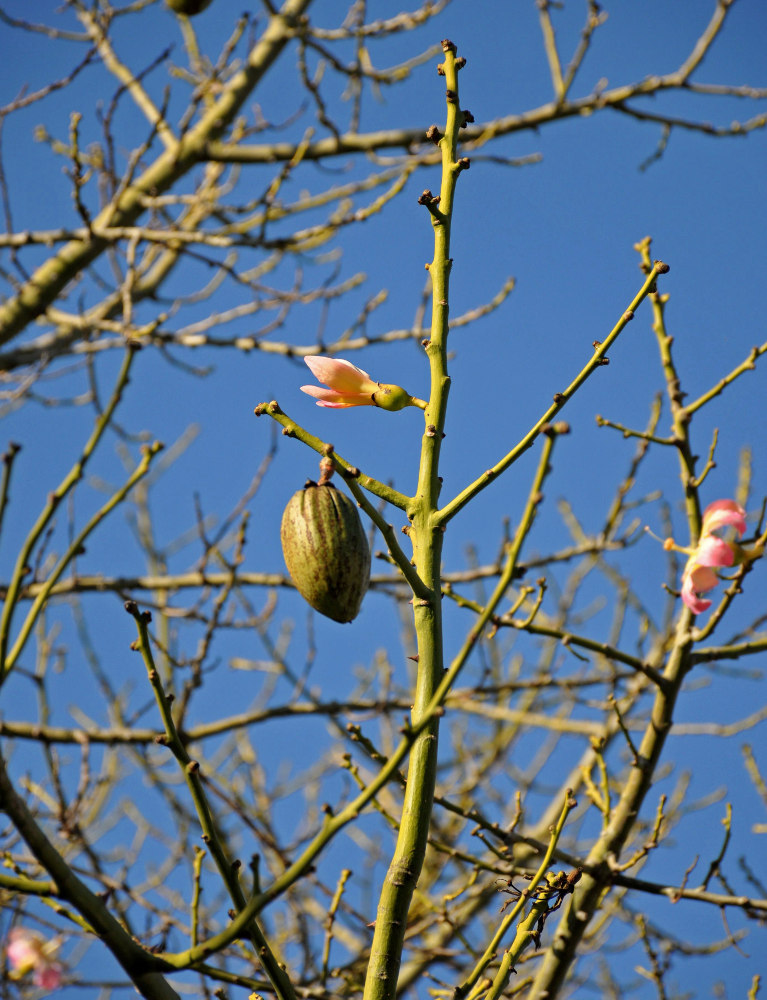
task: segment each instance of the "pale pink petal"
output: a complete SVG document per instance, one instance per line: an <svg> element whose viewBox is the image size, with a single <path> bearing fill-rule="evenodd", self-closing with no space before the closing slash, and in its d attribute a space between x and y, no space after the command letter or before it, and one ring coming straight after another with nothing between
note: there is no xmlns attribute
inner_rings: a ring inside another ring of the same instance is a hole
<svg viewBox="0 0 767 1000"><path fill-rule="evenodd" d="M739 535L743 535L746 529L746 511L733 500L723 499L709 504L704 511L703 518L702 534L706 535L724 526L730 526L735 528Z"/></svg>
<svg viewBox="0 0 767 1000"><path fill-rule="evenodd" d="M716 587L720 581L714 570L706 566L700 565L693 565L690 569L685 572L684 579L689 581L693 590L698 593L704 593Z"/></svg>
<svg viewBox="0 0 767 1000"><path fill-rule="evenodd" d="M9 943L6 948L8 959L13 967L17 969L34 964L40 953L39 942L28 932L22 928L13 928L9 934Z"/></svg>
<svg viewBox="0 0 767 1000"><path fill-rule="evenodd" d="M329 358L314 356L307 356L304 360L316 378L321 382L342 393L366 393L371 394L378 389L378 384L372 381L366 372L358 368L349 362L342 359Z"/></svg>
<svg viewBox="0 0 767 1000"><path fill-rule="evenodd" d="M372 394L366 394L346 392L339 392L334 389L324 389L318 386L308 386L300 387L302 391L318 400L317 405L327 407L338 408L363 405L373 405Z"/></svg>
<svg viewBox="0 0 767 1000"><path fill-rule="evenodd" d="M695 591L693 585L692 578L688 576L684 578L682 590L682 599L685 605L696 615L701 613L709 608L712 602L707 599L699 597Z"/></svg>
<svg viewBox="0 0 767 1000"><path fill-rule="evenodd" d="M707 537L703 537L693 557L694 562L699 566L712 567L729 567L733 565L735 557L732 546L727 542L713 535Z"/></svg>

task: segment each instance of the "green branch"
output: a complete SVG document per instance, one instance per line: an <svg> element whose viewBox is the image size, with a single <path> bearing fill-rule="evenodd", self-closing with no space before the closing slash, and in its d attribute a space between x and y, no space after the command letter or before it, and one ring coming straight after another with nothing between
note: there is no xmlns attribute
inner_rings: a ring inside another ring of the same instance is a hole
<svg viewBox="0 0 767 1000"><path fill-rule="evenodd" d="M137 645L144 661L166 734L163 741L180 765L202 829L202 839L210 851L223 881L232 900L238 910L242 911L247 903L239 881L239 863L228 856L223 837L210 806L203 784L199 763L191 758L177 730L171 709L171 702L165 693L159 673L155 666L149 636L148 627L152 615L148 612L140 612L135 601L128 601L124 608L135 620L139 636ZM246 929L258 958L279 1000L296 1000L296 995L286 971L277 960L255 919L250 919Z"/></svg>
<svg viewBox="0 0 767 1000"><path fill-rule="evenodd" d="M7 652L13 615L20 598L23 582L29 571L33 551L52 521L55 513L63 500L83 477L86 466L106 431L128 381L132 363L138 348L135 344L129 343L108 404L96 421L94 428L79 457L63 480L48 496L47 503L20 547L13 572L7 590L0 619L0 684L5 679L11 667L7 659ZM40 596L44 591L47 597L66 566L59 563L60 569L55 578L43 584L35 599L36 617L41 607ZM5 499L7 488L7 479L3 480L3 499ZM15 658L20 647L17 639ZM30 612L27 616L27 623L30 623Z"/></svg>
<svg viewBox="0 0 767 1000"><path fill-rule="evenodd" d="M149 1000L179 1000L178 995L160 974L160 970L167 970L168 966L163 961L144 949L107 909L103 900L96 895L77 877L69 864L55 848L36 821L23 799L15 792L3 760L0 756L0 811L8 815L33 855L55 882L58 896L68 901L87 921L94 931L107 946L131 979L140 995Z"/></svg>
<svg viewBox="0 0 767 1000"><path fill-rule="evenodd" d="M582 370L565 389L554 394L554 401L522 439L497 463L486 471L439 511L436 518L437 524L445 524L530 448L542 431L555 417L583 384L595 371L606 363L606 353L632 319L636 310L648 294L655 291L657 276L668 272L669 266L657 260L650 269L646 280L606 339L595 347L593 356Z"/></svg>
<svg viewBox="0 0 767 1000"><path fill-rule="evenodd" d="M297 439L320 455L331 459L334 469L348 482L353 479L368 491L396 507L406 510L411 502L411 498L369 476L362 473L334 451L332 446L311 434L284 413L276 401L258 404L254 411L257 417L266 414L283 427L283 434Z"/></svg>
<svg viewBox="0 0 767 1000"><path fill-rule="evenodd" d="M146 198L159 196L206 158L206 144L221 137L246 100L293 36L298 19L312 0L286 0L281 9L270 17L262 36L252 49L245 64L226 84L220 97L206 109L199 122L169 149L165 149L148 168L93 219L93 231L109 225L131 225L146 211ZM90 237L85 240L71 241L39 267L17 295L9 299L0 309L0 344L7 343L54 302L66 285L98 257L110 243L102 237Z"/></svg>

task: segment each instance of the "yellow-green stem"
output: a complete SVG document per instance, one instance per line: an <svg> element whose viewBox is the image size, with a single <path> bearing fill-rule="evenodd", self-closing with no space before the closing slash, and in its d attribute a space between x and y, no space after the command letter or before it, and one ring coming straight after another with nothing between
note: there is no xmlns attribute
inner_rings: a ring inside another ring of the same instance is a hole
<svg viewBox="0 0 767 1000"><path fill-rule="evenodd" d="M96 420L94 428L79 457L58 487L49 494L46 504L26 538L20 547L13 573L7 591L0 620L0 684L4 680L10 669L7 653L13 616L21 594L24 578L28 574L31 558L36 546L50 525L57 510L63 500L83 478L86 466L106 431L128 381L131 368L136 352L136 345L129 343L108 405ZM17 657L20 648L18 639L15 645ZM42 589L46 590L47 582Z"/></svg>
<svg viewBox="0 0 767 1000"><path fill-rule="evenodd" d="M155 665L149 637L148 625L151 615L140 612L135 602L129 600L124 607L136 622L138 633L137 646L144 660L165 730L164 742L182 768L189 792L200 822L203 840L208 847L230 896L238 911L242 911L247 904L239 879L239 863L229 856L223 836L209 803L200 772L199 763L191 758L177 730L170 703ZM255 918L248 922L247 933L278 1000L296 1000L296 995L285 968L278 962Z"/></svg>
<svg viewBox="0 0 767 1000"><path fill-rule="evenodd" d="M426 408L417 491L408 511L416 572L428 591L428 597L414 596L413 605L418 648L418 669L411 723L417 727L427 714L443 674L440 562L442 546L442 529L435 523L440 487L438 471L449 383L447 371L448 302L450 265L450 228L456 180L461 168L456 158L458 131L465 118L459 106L455 47L448 41L442 43L445 59L441 68L446 84L447 115L444 135L439 140L442 156L442 178L439 201L423 196L422 203L427 204L434 229L434 257L429 266L432 282L432 326L426 350L430 366L430 395ZM434 715L418 734L411 749L402 816L395 850L381 891L364 995L365 1000L390 1000L395 996L409 909L425 856L435 787L438 734L438 715Z"/></svg>

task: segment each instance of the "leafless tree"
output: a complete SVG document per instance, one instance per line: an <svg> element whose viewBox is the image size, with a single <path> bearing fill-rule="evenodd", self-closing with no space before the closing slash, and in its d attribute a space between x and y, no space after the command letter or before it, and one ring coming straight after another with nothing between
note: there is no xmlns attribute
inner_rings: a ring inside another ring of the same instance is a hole
<svg viewBox="0 0 767 1000"><path fill-rule="evenodd" d="M81 996L110 996L132 986L142 997L213 996L339 997L552 998L588 982L604 996L623 996L645 981L667 998L683 959L760 949L744 941L767 914L767 893L758 855L731 859L731 807L693 798L684 772L668 776L669 736L704 735L714 757L718 738L749 731L767 716L762 705L733 725L676 721L690 681L704 669L715 686L753 681L751 658L767 648L758 582L767 532L744 446L739 482L727 504L708 511L704 483L715 463L716 437L701 462L695 416L758 364L764 342L693 398L685 395L664 311L667 265L653 258L649 237L635 245L642 276L568 385L555 388L522 437L497 440L498 461L451 496L440 497L440 447L448 404L448 335L505 306L512 279L459 315L448 316L453 206L483 160L517 168L536 163L536 154L510 158L502 138L610 112L652 127L660 159L673 132L691 130L725 141L765 127L767 88L699 79L735 4L717 0L701 33L691 25L688 55L665 73L582 89L582 71L609 13L590 1L571 52L557 37L558 4L537 0L536 8L551 88L540 105L484 121L463 105L461 39L439 41L454 5L442 0L378 19L361 0L347 6L290 0L235 17L225 0L69 1L0 14L6 49L33 52L0 112L0 187L4 216L0 337L4 416L29 419L29 435L54 434L64 406L74 404L79 437L62 436L63 476L36 469L32 510L14 510L11 487L26 476L24 442L7 445L0 491L4 584L0 631L2 852L3 997L32 996L60 981ZM318 635L282 566L258 565L247 511L268 499L276 436L241 499L214 518L200 501L194 522L181 526L154 498L173 478L191 436L166 449L137 433L142 384L156 398L168 365L204 377L212 356L346 357L368 346L410 341L431 379L428 399L394 398L424 412L415 493L405 493L375 468L375 450L346 458L268 397L256 414L350 492L384 542L370 578L371 593L389 600L401 634L379 650L362 627L343 633L344 683L317 679ZM597 530L586 529L566 500L557 510L568 540L553 545L536 527L560 441L570 430L559 413L609 359L608 353L631 321L652 325L665 384L643 428L599 418L630 449ZM385 330L374 318L387 298L336 253L363 229L410 199L414 226L434 228L428 284L410 323ZM454 566L443 560L442 540L459 513L530 453L523 496L500 531L497 560ZM667 594L660 604L633 574L650 508L666 518ZM380 90L403 91L426 126L368 128L370 102ZM738 122L703 121L666 110L680 92L706 102L735 97L750 109ZM674 836L691 814L702 807L709 857L697 859ZM17 189L21 162L31 178L59 163L65 170L35 206ZM661 452L678 460L677 493L661 502L651 459ZM741 781L767 805L759 751L744 745ZM722 919L722 932L696 941L686 923L692 911ZM14 128L32 109L48 123L21 149ZM259 93L278 87L293 112L277 121ZM679 500L690 539L670 541ZM412 87L417 72L434 67L432 92ZM61 126L60 95L79 109ZM496 3L503 30L518 14ZM350 301L356 318L339 325L335 318ZM122 469L103 456L112 437Z"/></svg>

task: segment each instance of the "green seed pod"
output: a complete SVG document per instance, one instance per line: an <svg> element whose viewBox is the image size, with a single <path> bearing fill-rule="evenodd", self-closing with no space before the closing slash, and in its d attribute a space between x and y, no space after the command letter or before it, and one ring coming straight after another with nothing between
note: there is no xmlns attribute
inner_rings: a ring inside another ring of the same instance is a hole
<svg viewBox="0 0 767 1000"><path fill-rule="evenodd" d="M290 575L299 592L314 609L337 622L351 622L357 615L369 583L371 559L369 549L357 508L349 498L330 483L318 484L308 480L305 488L294 494L284 512L281 525L281 539L284 558Z"/></svg>
<svg viewBox="0 0 767 1000"><path fill-rule="evenodd" d="M208 7L212 0L166 0L167 6L176 13L185 15L190 17L195 16L203 11Z"/></svg>

